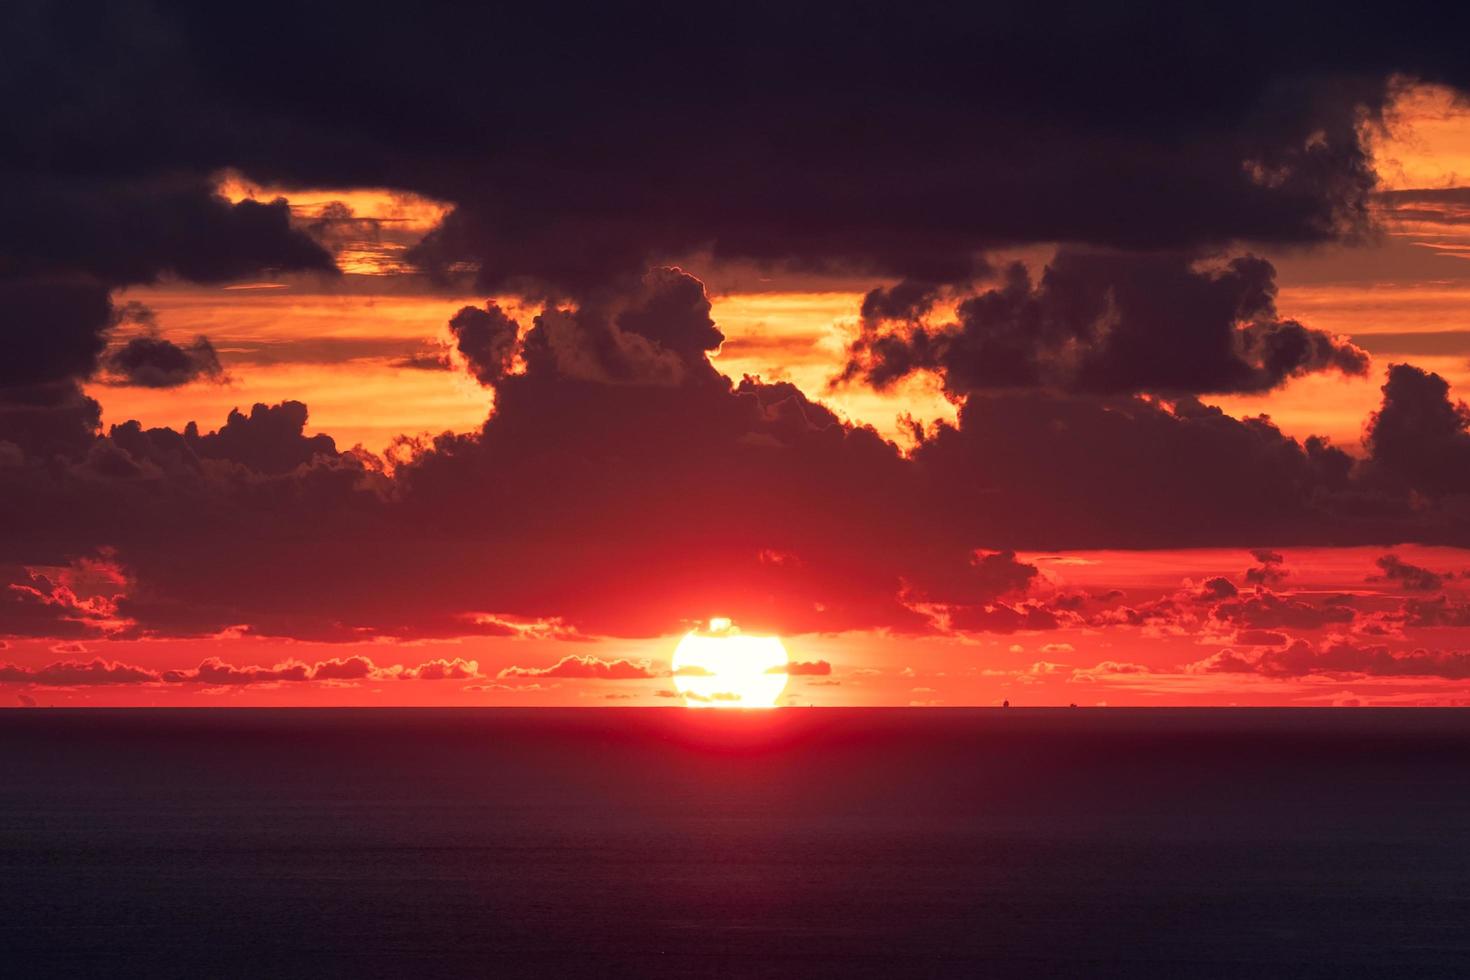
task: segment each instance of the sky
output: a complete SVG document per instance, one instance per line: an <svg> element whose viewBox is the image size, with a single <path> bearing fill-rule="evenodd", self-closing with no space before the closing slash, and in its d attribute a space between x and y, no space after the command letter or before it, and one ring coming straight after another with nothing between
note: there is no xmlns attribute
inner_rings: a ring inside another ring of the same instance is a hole
<svg viewBox="0 0 1470 980"><path fill-rule="evenodd" d="M100 14L39 2L7 8L0 73L16 136L0 152L0 705L677 705L690 700L674 651L688 632L781 638L790 659L781 705L1470 705L1470 84L1451 26L1410 16L1374 27L1247 4L1225 12L1060 10L1049 19L978 7L963 15L879 3L839 13L749 5L733 15L656 4L637 25L603 12L422 10L407 23L265 5L247 24L183 3L122 3Z"/></svg>

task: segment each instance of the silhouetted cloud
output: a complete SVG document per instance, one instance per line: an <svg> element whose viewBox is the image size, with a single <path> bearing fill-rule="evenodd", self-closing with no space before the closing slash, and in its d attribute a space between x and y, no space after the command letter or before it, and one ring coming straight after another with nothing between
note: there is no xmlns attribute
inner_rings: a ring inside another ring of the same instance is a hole
<svg viewBox="0 0 1470 980"><path fill-rule="evenodd" d="M29 668L12 664L0 664L0 683L25 683L50 687L72 687L122 684L127 685L159 681L159 674L143 668L98 658L88 662L72 660L58 661L38 668Z"/></svg>
<svg viewBox="0 0 1470 980"><path fill-rule="evenodd" d="M1265 549L1252 550L1252 556L1259 564L1244 571L1244 578L1248 583L1259 586L1271 586L1279 584L1289 576L1289 571L1285 566L1285 558L1281 554Z"/></svg>
<svg viewBox="0 0 1470 980"><path fill-rule="evenodd" d="M1061 249L1034 286L1024 265L1016 263L1005 272L1003 285L962 301L954 324L914 324L911 317L933 299L926 294L870 293L863 305L864 334L854 343L843 379L861 378L881 390L913 371L935 371L953 395L992 389L1038 388L1109 395L1145 392L1169 394L1266 391L1302 374L1332 370L1355 376L1367 373L1368 355L1348 342L1276 315L1274 268L1264 260L1244 255L1219 266L1187 253L1110 253ZM902 317L891 329L873 322L887 312Z"/></svg>
<svg viewBox="0 0 1470 980"><path fill-rule="evenodd" d="M519 326L494 303L490 303L483 309L467 306L458 311L449 322L449 329L455 340L457 348L469 364L473 374L482 384L492 386L498 383L509 370L516 351Z"/></svg>
<svg viewBox="0 0 1470 980"><path fill-rule="evenodd" d="M1427 569L1403 561L1395 554L1387 554L1375 559L1375 564L1381 571L1381 576L1370 576L1368 581L1385 581L1396 584L1409 591L1431 592L1439 590L1444 584L1445 576Z"/></svg>
<svg viewBox="0 0 1470 980"><path fill-rule="evenodd" d="M201 380L222 381L224 373L213 345L207 338L200 336L187 345L181 346L162 337L145 335L131 338L118 348L109 352L103 362L104 369L110 373L113 383L155 388L173 388Z"/></svg>

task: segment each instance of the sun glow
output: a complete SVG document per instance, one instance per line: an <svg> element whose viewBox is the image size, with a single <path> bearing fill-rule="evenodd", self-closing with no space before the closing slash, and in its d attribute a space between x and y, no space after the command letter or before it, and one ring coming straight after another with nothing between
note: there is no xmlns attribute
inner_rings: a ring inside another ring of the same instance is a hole
<svg viewBox="0 0 1470 980"><path fill-rule="evenodd" d="M672 661L674 684L688 707L743 708L766 708L775 706L787 684L789 657L780 639L774 636L750 636L742 634L728 619L712 618L705 629L696 629L684 636L675 650Z"/></svg>

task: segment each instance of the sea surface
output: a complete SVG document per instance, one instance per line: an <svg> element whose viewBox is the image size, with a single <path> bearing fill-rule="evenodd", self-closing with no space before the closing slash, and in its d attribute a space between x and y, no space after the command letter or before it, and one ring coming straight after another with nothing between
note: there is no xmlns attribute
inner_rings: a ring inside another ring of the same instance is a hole
<svg viewBox="0 0 1470 980"><path fill-rule="evenodd" d="M1455 710L790 709L743 713L659 709L513 710L11 710L0 712L0 975L8 977L912 977L1470 977L1470 712Z"/></svg>

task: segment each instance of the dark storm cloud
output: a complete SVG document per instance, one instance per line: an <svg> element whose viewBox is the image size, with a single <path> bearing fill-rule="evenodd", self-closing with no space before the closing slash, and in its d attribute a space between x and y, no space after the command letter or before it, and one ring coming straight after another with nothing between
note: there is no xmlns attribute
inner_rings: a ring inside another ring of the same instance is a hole
<svg viewBox="0 0 1470 980"><path fill-rule="evenodd" d="M225 207L204 193L203 177L223 166L287 186L404 188L458 205L416 253L417 261L442 272L473 266L487 293L518 284L578 293L641 274L650 261L706 248L713 256L813 269L840 267L934 283L966 282L985 269L976 254L999 245L1051 240L1148 249L1258 242L1313 242L1362 232L1374 179L1359 129L1382 108L1395 70L1465 84L1460 14L1401 15L1364 32L1358 20L1251 2L1217 10L1148 4L1095 10L881 3L833 9L756 3L733 12L687 4L655 3L635 18L616 8L418 6L400 18L363 17L344 5L254 7L257 17L292 26L271 36L266 58L258 35L209 5L142 1L96 9L26 2L8 6L0 84L12 91L11 139L0 165L27 188L21 228L39 263L58 253L106 278L139 276L160 242L197 245L198 258L168 257L180 275L209 278L243 255L308 266L321 258L281 239L271 205ZM98 244L124 223L138 227L138 258ZM392 51L393 72L371 59ZM503 39L487 57L484 38Z"/></svg>
<svg viewBox="0 0 1470 980"><path fill-rule="evenodd" d="M908 284L869 294L863 303L864 333L854 344L842 380L860 378L881 390L914 371L936 371L949 392L958 396L986 389L1039 388L1095 394L1255 392L1269 390L1303 374L1332 370L1351 375L1366 374L1368 356L1346 341L1276 316L1274 268L1264 260L1244 256L1215 267L1184 253L1143 254L1107 253L1062 249L1034 286L1025 267L1017 262L1004 275L1004 284L961 302L954 324L912 323L912 314L933 298L902 292ZM874 324L877 316L899 312L898 323Z"/></svg>

